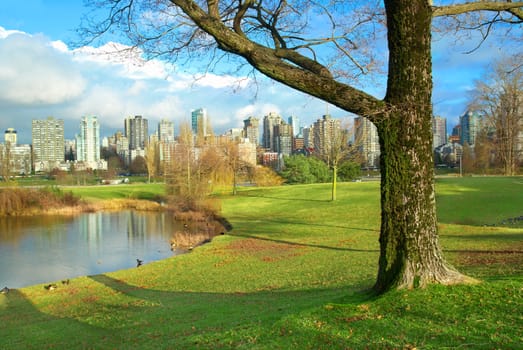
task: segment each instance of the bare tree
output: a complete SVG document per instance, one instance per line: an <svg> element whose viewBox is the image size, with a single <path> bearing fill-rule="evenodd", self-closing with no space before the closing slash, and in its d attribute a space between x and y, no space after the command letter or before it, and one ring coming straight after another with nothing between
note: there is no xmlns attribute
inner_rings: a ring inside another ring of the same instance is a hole
<svg viewBox="0 0 523 350"><path fill-rule="evenodd" d="M174 0L168 1L146 0L105 0L109 12L105 21L97 23L88 34L97 36L116 28L128 34L130 42L139 47L149 57L192 60L203 55L211 58L210 68L222 56L237 57L269 78L328 102L346 111L369 118L379 131L381 158L381 208L380 257L375 291L382 292L394 288L411 288L433 283L452 284L470 280L455 270L444 260L438 241L435 205L432 140L432 86L431 31L434 17L444 17L459 21L470 14L488 34L498 25L521 24L523 20L523 2L475 1L467 3L435 6L429 0L386 0L382 2L345 1L251 0ZM382 52L388 52L387 90L384 99L377 98L362 90L352 79L368 73L378 63ZM380 31L385 33L388 51L372 41L379 37Z"/></svg>
<svg viewBox="0 0 523 350"><path fill-rule="evenodd" d="M4 145L5 144L0 144L0 175L2 179L6 183L10 181L11 169L11 156L10 143L8 142Z"/></svg>
<svg viewBox="0 0 523 350"><path fill-rule="evenodd" d="M485 78L476 82L474 95L471 107L480 111L484 117L487 129L493 131L493 140L496 156L500 161L505 175L515 175L521 155L523 124L523 67L517 56L510 59L498 61L493 69L489 72Z"/></svg>
<svg viewBox="0 0 523 350"><path fill-rule="evenodd" d="M154 140L150 140L146 145L145 150L145 155L144 157L147 169L148 177L148 182L150 183L152 178L153 178L157 175L159 168L160 157L159 156L160 152L159 145L158 141Z"/></svg>
<svg viewBox="0 0 523 350"><path fill-rule="evenodd" d="M180 134L174 152L171 156L171 161L166 172L166 178L167 192L171 197L173 204L182 210L197 210L202 205L202 201L209 192L209 187L210 174L207 167L204 163L204 153L205 149L201 147L196 147L196 138L193 134L189 123L181 123L180 128Z"/></svg>

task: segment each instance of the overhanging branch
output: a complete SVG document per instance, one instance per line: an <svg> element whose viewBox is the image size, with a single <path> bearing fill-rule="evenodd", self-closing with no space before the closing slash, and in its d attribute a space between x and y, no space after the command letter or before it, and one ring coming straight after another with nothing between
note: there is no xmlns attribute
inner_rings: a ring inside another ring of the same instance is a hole
<svg viewBox="0 0 523 350"><path fill-rule="evenodd" d="M485 11L502 12L504 11L510 13L521 21L523 21L523 1L509 2L481 1L478 2L470 2L459 4L444 6L433 6L433 17L437 17L458 15L472 12Z"/></svg>

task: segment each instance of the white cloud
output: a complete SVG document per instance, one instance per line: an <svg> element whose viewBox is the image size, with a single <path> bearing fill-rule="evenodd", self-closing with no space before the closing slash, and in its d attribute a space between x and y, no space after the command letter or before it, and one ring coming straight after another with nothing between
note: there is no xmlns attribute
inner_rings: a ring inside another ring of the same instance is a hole
<svg viewBox="0 0 523 350"><path fill-rule="evenodd" d="M66 56L49 45L45 38L40 36L30 36L16 32L5 36L0 42L0 99L12 104L53 104L62 103L79 96L84 90L86 83L81 74L77 72Z"/></svg>
<svg viewBox="0 0 523 350"><path fill-rule="evenodd" d="M0 39L4 39L11 35L16 34L23 34L23 32L15 30L6 30L5 28L1 27L0 28Z"/></svg>

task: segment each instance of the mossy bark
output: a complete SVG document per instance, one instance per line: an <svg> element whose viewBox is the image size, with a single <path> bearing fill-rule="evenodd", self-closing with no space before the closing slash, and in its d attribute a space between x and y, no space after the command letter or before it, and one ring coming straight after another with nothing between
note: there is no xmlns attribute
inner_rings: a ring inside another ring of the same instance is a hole
<svg viewBox="0 0 523 350"><path fill-rule="evenodd" d="M386 1L390 57L387 93L385 100L389 108L376 122L380 138L381 156L381 199L382 213L381 222L379 270L375 288L379 293L394 288L413 288L435 282L448 284L462 281L466 278L454 270L444 261L438 241L435 206L432 140L432 117L431 94L432 89L431 66L431 10L427 1L413 0Z"/></svg>

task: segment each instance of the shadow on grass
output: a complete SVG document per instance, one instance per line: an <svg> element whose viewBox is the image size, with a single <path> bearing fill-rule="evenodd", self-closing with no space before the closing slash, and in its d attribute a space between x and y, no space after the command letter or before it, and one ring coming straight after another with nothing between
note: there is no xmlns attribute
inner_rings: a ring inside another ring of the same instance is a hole
<svg viewBox="0 0 523 350"><path fill-rule="evenodd" d="M263 222L274 223L278 224L291 225L297 225L310 226L330 228L343 229L359 231L380 232L379 229L374 229L358 227L354 227L337 225L333 225L322 223L313 223L301 220L302 221L295 221L288 219L287 220L277 219L263 218ZM237 221L237 219L243 219L246 223L251 220L254 222L260 222L260 217L240 216L235 216L233 221ZM231 228L233 227L231 224Z"/></svg>
<svg viewBox="0 0 523 350"><path fill-rule="evenodd" d="M364 292L356 292L348 287L317 290L284 291L278 290L249 292L217 293L160 290L130 285L123 281L104 275L95 275L88 278L111 289L115 295L121 294L138 300L134 305L125 309L127 324L141 329L149 327L145 332L165 348L232 348L253 345L262 337L266 337L278 331L277 324L288 317L312 310L332 302L340 302L357 304L371 300L372 294ZM272 338L266 341L273 342Z"/></svg>
<svg viewBox="0 0 523 350"><path fill-rule="evenodd" d="M289 201L315 202L325 202L323 203L334 202L330 199L325 199L303 198L299 198L281 197L264 195L263 193L255 193L255 191L248 191L246 192L238 192L237 194L238 196L249 197L263 198L280 200Z"/></svg>
<svg viewBox="0 0 523 350"><path fill-rule="evenodd" d="M16 289L12 289L6 294L0 295L0 348L4 350L13 349L25 349L32 348L36 349L53 348L87 348L92 342L98 342L99 346L111 348L123 343L123 339L119 337L110 330L99 327L67 317L58 317L41 311L30 301L26 297L23 293ZM5 303L5 307L1 306Z"/></svg>
<svg viewBox="0 0 523 350"><path fill-rule="evenodd" d="M278 239L261 237L252 235L242 234L234 234L234 236L258 240L266 241L294 246L304 247L308 247L338 251L359 252L379 252L379 249L360 249L339 247L315 244L303 243L292 241Z"/></svg>
<svg viewBox="0 0 523 350"><path fill-rule="evenodd" d="M457 238L461 240L479 241L483 242L487 240L491 240L497 242L519 242L523 247L523 233L506 233L484 234L471 234L467 235L459 234L441 234L440 232L439 237L453 238L451 239Z"/></svg>

